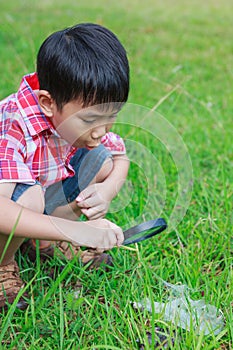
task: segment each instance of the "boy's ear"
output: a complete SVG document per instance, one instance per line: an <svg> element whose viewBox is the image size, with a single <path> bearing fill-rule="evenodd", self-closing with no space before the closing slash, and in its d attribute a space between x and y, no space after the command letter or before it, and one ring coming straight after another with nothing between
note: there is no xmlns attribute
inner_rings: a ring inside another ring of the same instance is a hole
<svg viewBox="0 0 233 350"><path fill-rule="evenodd" d="M41 108L44 114L48 117L53 117L54 113L54 105L55 107L54 101L51 96L49 92L45 90L39 90L38 95L38 101Z"/></svg>

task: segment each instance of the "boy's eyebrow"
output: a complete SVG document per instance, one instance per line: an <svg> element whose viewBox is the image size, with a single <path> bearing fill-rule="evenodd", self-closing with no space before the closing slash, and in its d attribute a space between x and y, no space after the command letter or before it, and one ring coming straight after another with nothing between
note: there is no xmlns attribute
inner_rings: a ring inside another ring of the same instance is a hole
<svg viewBox="0 0 233 350"><path fill-rule="evenodd" d="M84 117L89 117L100 116L103 114L99 113L92 111L88 111L84 112L86 111L82 111L81 110L80 115Z"/></svg>
<svg viewBox="0 0 233 350"><path fill-rule="evenodd" d="M108 116L112 116L117 114L118 112L119 111L115 111L111 113L108 113L104 114L103 112L91 111L81 111L77 113L82 117L95 117Z"/></svg>

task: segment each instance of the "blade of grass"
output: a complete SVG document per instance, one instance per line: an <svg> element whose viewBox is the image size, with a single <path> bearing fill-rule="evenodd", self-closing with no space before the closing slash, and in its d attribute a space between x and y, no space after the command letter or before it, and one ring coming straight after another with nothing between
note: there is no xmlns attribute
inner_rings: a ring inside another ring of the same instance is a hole
<svg viewBox="0 0 233 350"><path fill-rule="evenodd" d="M60 317L60 349L63 350L64 344L64 313L63 298L61 284L59 284L59 301Z"/></svg>
<svg viewBox="0 0 233 350"><path fill-rule="evenodd" d="M17 226L21 215L22 210L21 210L19 215L17 219L9 236L7 242L5 246L2 254L0 258L0 266L3 260L7 250L10 244L15 232Z"/></svg>

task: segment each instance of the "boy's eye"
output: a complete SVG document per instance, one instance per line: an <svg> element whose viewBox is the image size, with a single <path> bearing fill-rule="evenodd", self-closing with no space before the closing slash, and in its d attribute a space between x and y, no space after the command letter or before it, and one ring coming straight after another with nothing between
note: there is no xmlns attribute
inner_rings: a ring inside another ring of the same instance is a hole
<svg viewBox="0 0 233 350"><path fill-rule="evenodd" d="M93 119L94 120L88 119L83 119L83 122L90 124L95 122L97 120Z"/></svg>
<svg viewBox="0 0 233 350"><path fill-rule="evenodd" d="M84 119L83 117L82 121L85 123L90 124L94 124L97 120L101 118L102 117L98 117L96 118L86 118ZM112 115L111 114L108 118L111 122L118 116L115 114ZM107 123L107 120L106 121Z"/></svg>

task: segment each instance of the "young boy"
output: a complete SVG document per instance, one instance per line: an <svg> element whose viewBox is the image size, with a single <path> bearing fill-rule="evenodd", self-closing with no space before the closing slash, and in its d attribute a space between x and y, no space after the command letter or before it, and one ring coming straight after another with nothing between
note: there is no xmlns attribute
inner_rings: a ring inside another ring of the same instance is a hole
<svg viewBox="0 0 233 350"><path fill-rule="evenodd" d="M111 201L118 193L127 176L129 162L125 152L125 147L121 138L110 131L119 110L127 100L129 89L129 67L125 50L115 35L107 29L98 25L85 23L53 33L44 42L40 48L37 59L37 72L23 77L21 84L17 93L9 96L0 103L0 198L1 202L0 219L0 307L13 302L23 285L19 275L18 267L14 259L14 254L26 238L31 238L28 242L30 249L35 251L35 240L39 238L41 255L53 253L53 240L68 258L82 246L96 249L95 253L84 256L84 263L100 254L100 261L104 251L123 244L123 234L121 228L104 218ZM89 221L76 221L80 214L84 214ZM27 306L22 299L18 304L19 309ZM8 237L14 230L14 234L7 248Z"/></svg>

